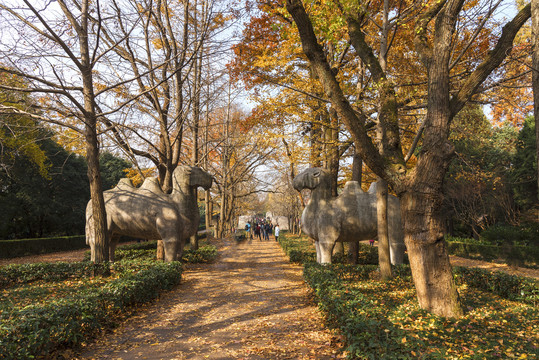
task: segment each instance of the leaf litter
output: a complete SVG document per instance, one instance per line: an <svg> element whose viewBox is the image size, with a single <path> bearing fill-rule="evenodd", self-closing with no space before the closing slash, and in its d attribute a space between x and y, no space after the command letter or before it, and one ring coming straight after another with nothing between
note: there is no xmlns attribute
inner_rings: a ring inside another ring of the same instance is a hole
<svg viewBox="0 0 539 360"><path fill-rule="evenodd" d="M188 265L179 286L161 297L158 301L141 308L137 315L126 321L115 330L83 348L75 358L80 359L266 359L343 359L346 355L341 350L344 339L333 330L325 327L323 316L312 299L310 290L303 280L301 267L289 263L277 243L273 241L258 241L237 243L231 239L216 239L212 243L219 247L220 257L215 263Z"/></svg>

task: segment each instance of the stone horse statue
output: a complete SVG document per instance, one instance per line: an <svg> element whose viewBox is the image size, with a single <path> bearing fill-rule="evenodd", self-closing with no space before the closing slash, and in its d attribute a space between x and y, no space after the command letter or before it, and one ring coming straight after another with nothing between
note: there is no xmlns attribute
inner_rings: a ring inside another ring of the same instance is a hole
<svg viewBox="0 0 539 360"><path fill-rule="evenodd" d="M377 236L377 216L376 183L373 183L367 193L363 192L357 181L350 181L346 183L342 193L337 197L332 197L330 175L326 170L319 168L309 168L294 178L293 185L296 190L300 191L306 188L311 190L311 197L302 214L302 228L305 233L315 240L317 263L331 263L331 255L336 242L348 242L372 239ZM403 262L404 250L403 231L400 214L400 207L398 198L390 195L388 199L388 226L391 260L392 264L399 264Z"/></svg>
<svg viewBox="0 0 539 360"><path fill-rule="evenodd" d="M197 202L197 188L200 186L207 190L212 186L212 178L208 173L197 167L187 166L178 166L173 173L173 189L171 195L163 192L156 178L147 178L140 188L135 188L129 179L121 179L116 187L103 193L105 201L107 220L107 229L110 241L109 258L114 262L114 254L120 235L124 235L148 239L163 239L166 261L174 261L181 258L186 241L197 232L200 218ZM86 211L86 242L93 249L95 245L91 202L89 202Z"/></svg>

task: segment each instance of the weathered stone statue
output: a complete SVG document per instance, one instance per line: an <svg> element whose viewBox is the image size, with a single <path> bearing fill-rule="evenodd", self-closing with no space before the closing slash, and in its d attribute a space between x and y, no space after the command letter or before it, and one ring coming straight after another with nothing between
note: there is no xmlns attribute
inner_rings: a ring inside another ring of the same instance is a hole
<svg viewBox="0 0 539 360"><path fill-rule="evenodd" d="M319 168L309 168L294 178L293 185L296 190L300 191L306 188L312 190L310 200L302 213L302 228L305 233L315 240L318 263L331 263L331 255L336 242L348 242L373 239L377 236L377 218L376 183L373 183L367 193L363 192L357 181L350 181L346 183L342 193L337 197L331 197L330 178L329 174L326 170ZM399 199L393 196L388 196L388 225L391 260L392 264L399 264L403 262L404 250L403 231L400 214Z"/></svg>
<svg viewBox="0 0 539 360"><path fill-rule="evenodd" d="M114 262L114 253L120 235L124 235L147 239L162 239L164 244L166 261L172 261L181 258L186 241L197 232L200 218L197 202L197 188L200 186L207 190L212 186L212 178L208 173L197 167L187 166L178 166L173 174L173 189L171 195L163 192L156 178L147 178L140 188L135 188L129 179L121 179L116 187L104 192L104 196L107 216L107 228L110 240L110 260ZM95 242L93 228L91 202L89 202L86 211L86 242L93 249Z"/></svg>

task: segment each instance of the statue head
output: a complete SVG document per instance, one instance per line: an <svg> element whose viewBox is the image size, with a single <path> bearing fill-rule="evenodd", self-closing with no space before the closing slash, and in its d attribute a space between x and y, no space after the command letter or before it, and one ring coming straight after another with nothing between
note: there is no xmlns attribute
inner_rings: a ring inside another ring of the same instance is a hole
<svg viewBox="0 0 539 360"><path fill-rule="evenodd" d="M174 172L174 177L176 181L179 185L186 185L194 187L202 187L207 191L212 185L213 178L210 174L198 167L193 166L183 165L176 168Z"/></svg>
<svg viewBox="0 0 539 360"><path fill-rule="evenodd" d="M320 168L309 168L302 172L293 179L293 186L298 192L306 188L312 190L313 190L321 185L329 186L330 182L330 176L327 170Z"/></svg>

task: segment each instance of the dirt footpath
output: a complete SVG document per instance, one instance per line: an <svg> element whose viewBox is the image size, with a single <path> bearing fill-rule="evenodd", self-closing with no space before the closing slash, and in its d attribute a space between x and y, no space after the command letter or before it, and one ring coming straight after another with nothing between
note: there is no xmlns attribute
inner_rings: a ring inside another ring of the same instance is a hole
<svg viewBox="0 0 539 360"><path fill-rule="evenodd" d="M331 359L344 357L339 350L339 337L323 326L323 318L310 298L307 287L303 280L301 267L289 263L275 241L262 242L256 241L237 244L232 240L224 240L220 247L220 257L215 263L193 266L184 272L182 282L176 289L162 296L160 300L124 323L112 333L83 349L78 358L83 359Z"/></svg>

